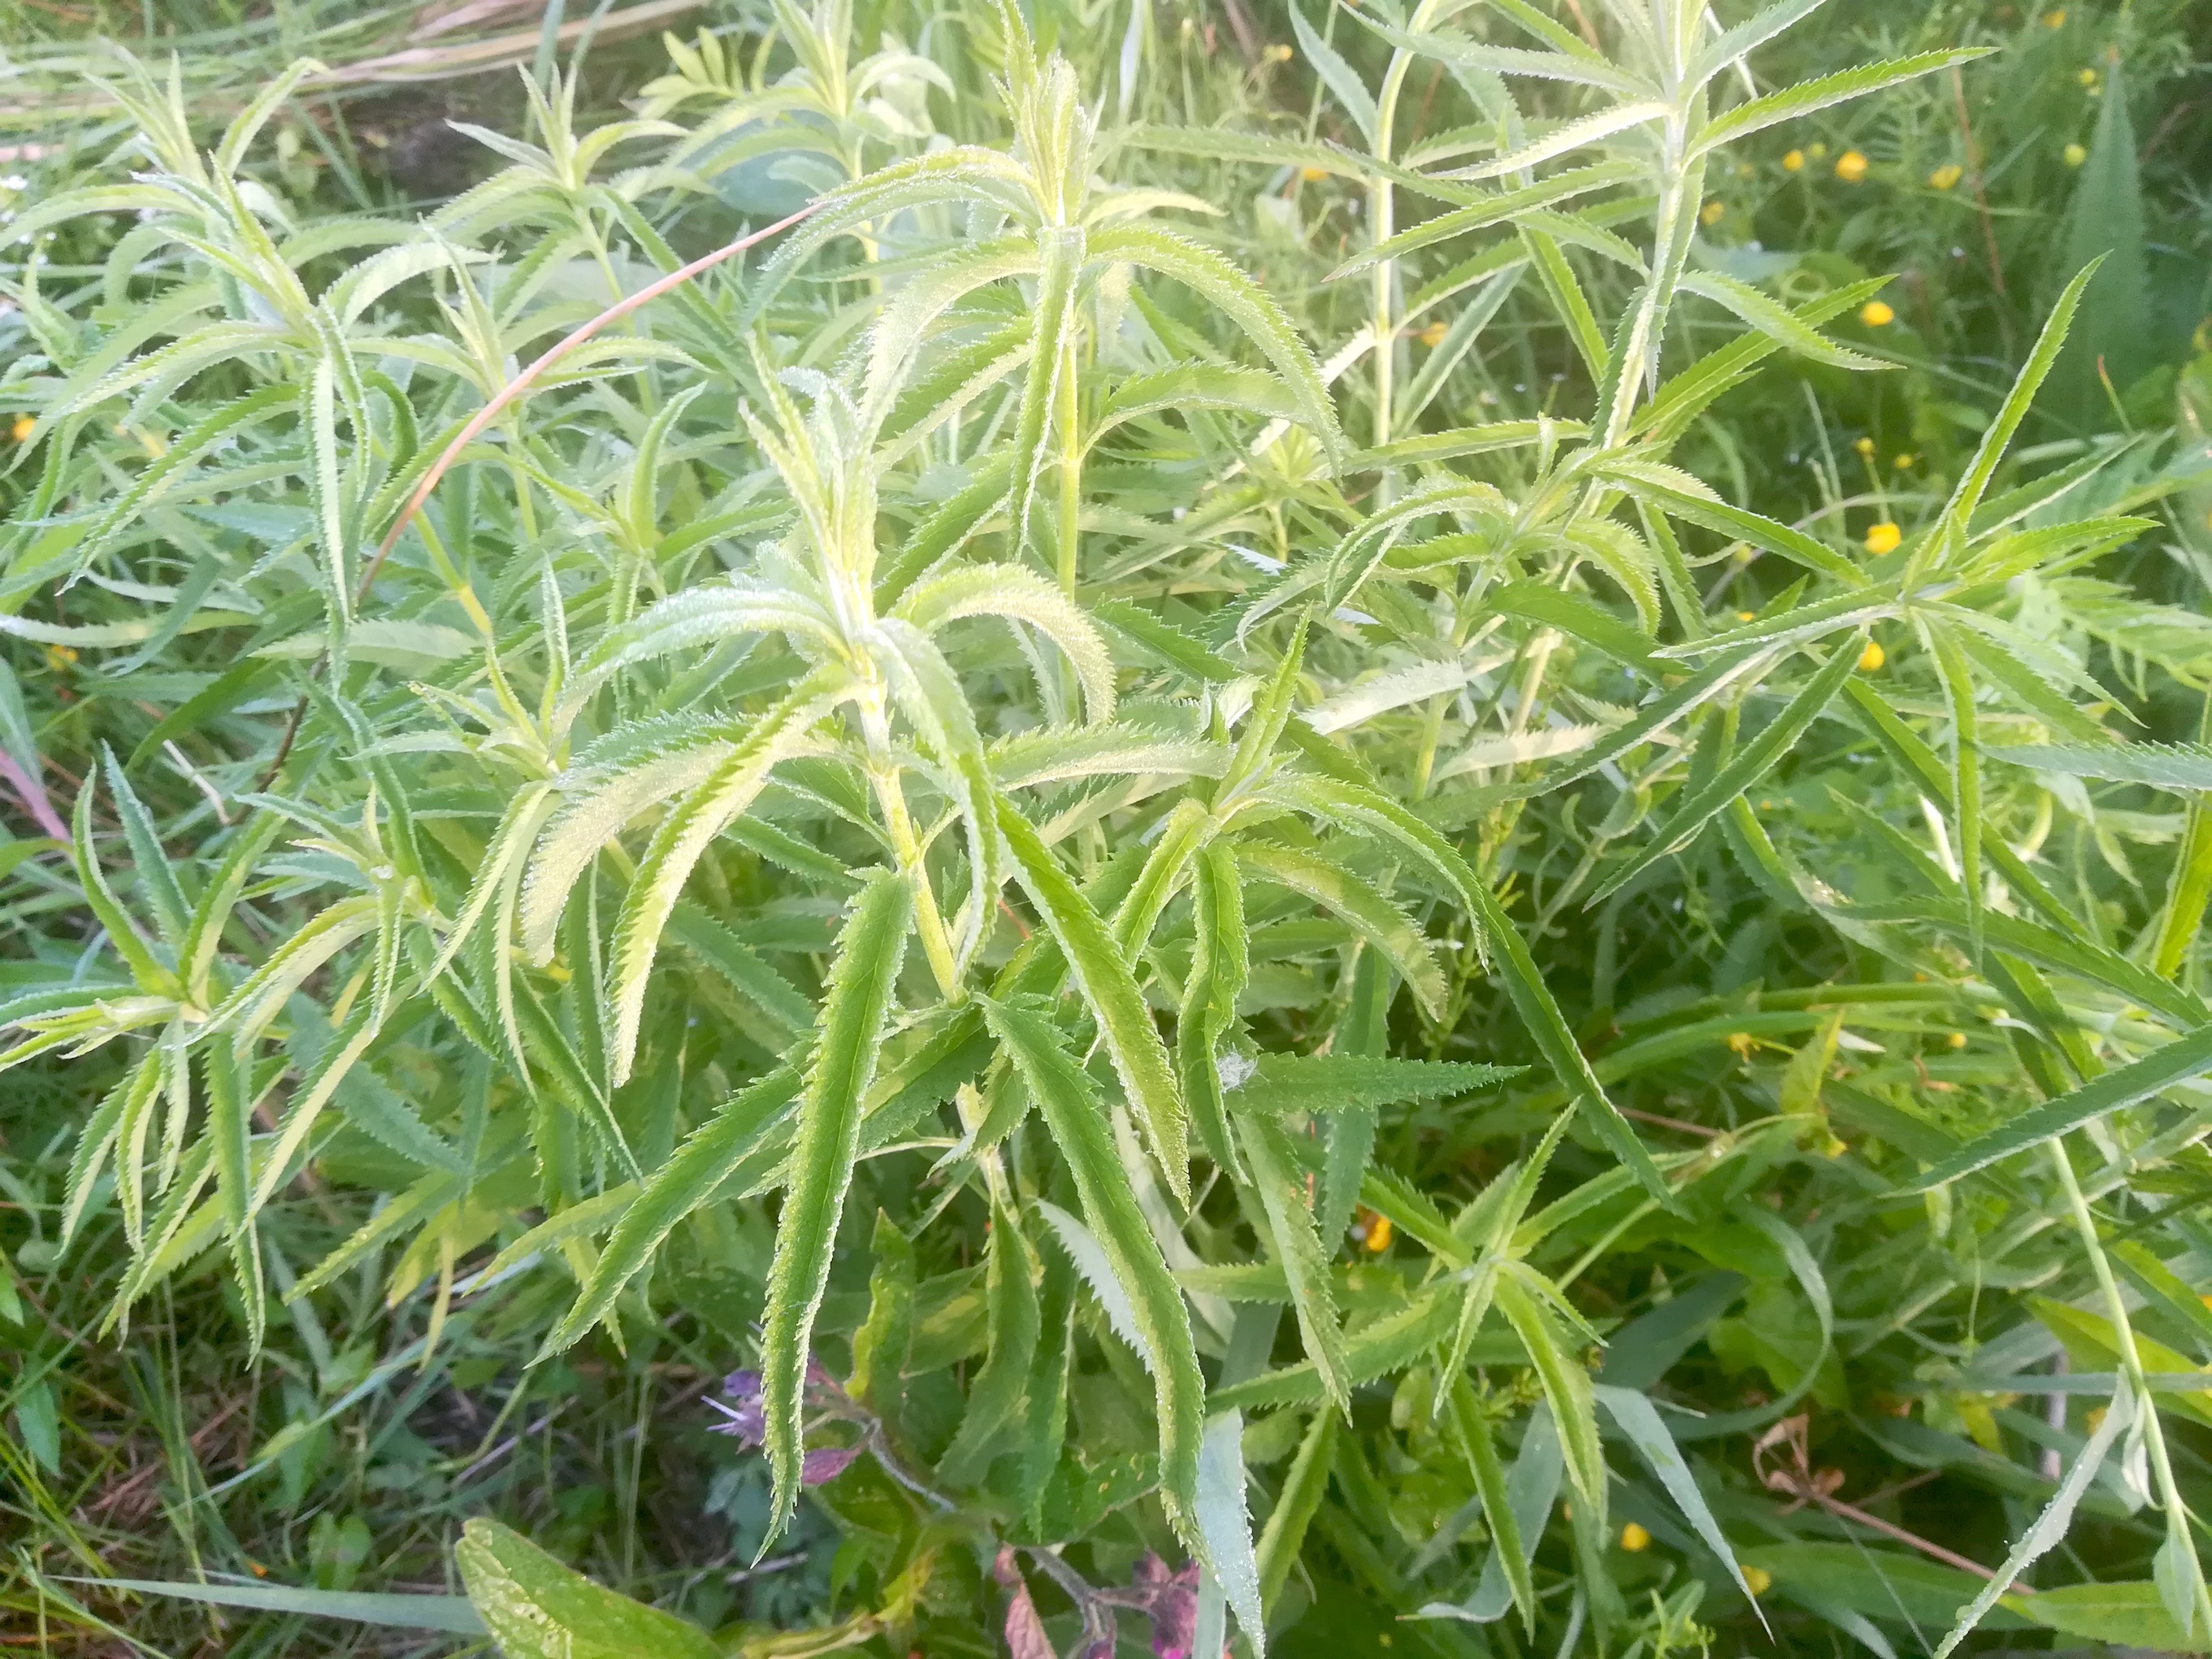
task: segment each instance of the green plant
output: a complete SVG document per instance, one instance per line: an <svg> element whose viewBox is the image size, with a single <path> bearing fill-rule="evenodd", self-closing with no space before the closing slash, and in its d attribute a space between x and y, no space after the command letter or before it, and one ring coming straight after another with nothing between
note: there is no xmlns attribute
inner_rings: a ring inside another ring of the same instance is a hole
<svg viewBox="0 0 2212 1659"><path fill-rule="evenodd" d="M1091 1644L1135 1611L1161 1644L1328 1640L1379 1606L1439 1653L1700 1646L1700 1616L1752 1620L1756 1587L1880 1653L1895 1607L1949 1628L1974 1561L1836 1492L1810 1462L1809 1408L1909 1466L2011 1469L2020 1546L1966 1617L2155 1644L2212 1632L2185 1494L2203 1395L2170 1390L2212 1332L2185 1280L2212 1245L2201 1225L2208 757L2158 700L2212 685L2204 618L2087 574L2201 480L2199 446L2127 434L2014 450L2099 271L2084 228L2017 375L1862 537L1831 460L1820 502L1767 515L1703 478L1739 400L1794 375L1801 398L1888 365L1882 278L1747 260L1699 236L1731 145L1982 70L1980 48L1925 49L1758 89L1810 4L1788 0L1724 30L1688 0L1625 0L1561 21L1516 0L1286 18L1316 84L1305 122L1253 92L1275 58L1183 98L1010 6L937 18L963 46L860 53L849 8L780 6L752 52L677 42L641 116L589 125L571 75L527 83L528 135L475 134L509 165L424 220L298 216L246 164L309 66L266 88L204 153L180 88L128 64L107 81L148 168L39 200L14 222L34 245L101 213L140 216L60 274L29 258L11 294L36 348L5 384L37 416L7 538L0 634L58 653L125 652L91 695L9 719L9 785L31 811L57 734L85 760L68 836L17 843L7 1066L84 1065L83 1109L52 1217L58 1247L120 1232L112 1334L221 1251L251 1352L356 1279L429 1306L409 1363L428 1367L469 1299L508 1282L536 1359L653 1343L696 1271L742 1267L702 1358L758 1319L758 1366L732 1397L772 1473L758 1553L816 1496L848 1540L849 1609L774 1652L917 1640L1003 1590L1009 1642L1047 1641L1031 1586ZM510 1653L557 1629L624 1652L691 1633L486 1531L459 1547L482 1621ZM1994 1403L2061 1347L2112 1402L2087 1436ZM2116 1533L2117 1584L2002 1595L2086 1511ZM812 194L775 249L629 297L775 200L774 184ZM35 1462L56 1464L59 1427L25 1381L14 1403ZM1921 1548L1851 1579L1853 1526ZM2092 799L2088 780L2178 795L2178 815ZM2122 677L2177 744L2123 735ZM2063 1480L2002 1459L2008 1435L2067 1455ZM1984 1286L2029 1316L1984 1338ZM1269 204L1206 236L1256 177ZM1922 1418L1886 1427L1871 1398L1920 1399ZM2128 848L2174 847L2162 890Z"/></svg>

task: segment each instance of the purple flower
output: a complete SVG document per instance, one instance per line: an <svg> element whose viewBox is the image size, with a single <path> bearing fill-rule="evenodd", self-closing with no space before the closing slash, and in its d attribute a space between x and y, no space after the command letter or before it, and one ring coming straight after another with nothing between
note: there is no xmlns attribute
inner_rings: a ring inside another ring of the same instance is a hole
<svg viewBox="0 0 2212 1659"><path fill-rule="evenodd" d="M860 1455L861 1447L823 1447L807 1451L804 1455L801 1474L802 1485L810 1487L817 1486L833 1480Z"/></svg>
<svg viewBox="0 0 2212 1659"><path fill-rule="evenodd" d="M763 1380L757 1370L741 1370L732 1372L725 1381L724 1390L732 1403L728 1405L709 1397L707 1403L723 1414L726 1421L714 1426L715 1431L731 1434L738 1438L742 1447L749 1449L763 1443L765 1433L765 1419L763 1404Z"/></svg>
<svg viewBox="0 0 2212 1659"><path fill-rule="evenodd" d="M1172 1574L1160 1557L1148 1551L1136 1564L1133 1572L1133 1583L1143 1594L1144 1609L1152 1624L1152 1649L1157 1659L1192 1659L1196 1640L1199 1568L1194 1560Z"/></svg>

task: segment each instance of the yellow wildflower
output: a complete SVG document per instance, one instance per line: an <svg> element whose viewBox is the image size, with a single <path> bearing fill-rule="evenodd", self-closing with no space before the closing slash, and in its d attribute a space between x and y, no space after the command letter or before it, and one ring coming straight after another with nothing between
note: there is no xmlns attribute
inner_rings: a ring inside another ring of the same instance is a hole
<svg viewBox="0 0 2212 1659"><path fill-rule="evenodd" d="M2064 7L2054 8L2044 15L2042 21L2046 27L2056 30L2063 27L2067 20L2067 11Z"/></svg>
<svg viewBox="0 0 2212 1659"><path fill-rule="evenodd" d="M1756 612L1747 610L1740 610L1736 614L1736 619L1741 622L1748 623L1755 620Z"/></svg>
<svg viewBox="0 0 2212 1659"><path fill-rule="evenodd" d="M1425 325L1418 337L1424 346L1432 349L1441 345L1448 334L1447 325L1440 319Z"/></svg>
<svg viewBox="0 0 2212 1659"><path fill-rule="evenodd" d="M1316 167L1308 167L1301 169L1301 177L1306 183L1316 183L1325 180L1329 175L1327 169Z"/></svg>
<svg viewBox="0 0 2212 1659"><path fill-rule="evenodd" d="M9 429L11 439L19 445L30 441L35 429L35 422L33 417L27 413L15 417Z"/></svg>
<svg viewBox="0 0 2212 1659"><path fill-rule="evenodd" d="M1859 319L1869 327L1883 327L1893 322L1896 317L1893 308L1886 302L1879 300L1869 301L1860 309Z"/></svg>
<svg viewBox="0 0 2212 1659"><path fill-rule="evenodd" d="M2087 150L2078 143L2069 143L2063 148L2063 155L2068 167L2077 168L2082 166L2087 158Z"/></svg>
<svg viewBox="0 0 2212 1659"><path fill-rule="evenodd" d="M1893 458L1893 469L1901 471L1911 470L1917 464L1917 457L1911 453L1900 453Z"/></svg>
<svg viewBox="0 0 2212 1659"><path fill-rule="evenodd" d="M2085 66L2078 71L2076 78L2079 84L2086 88L2094 88L2099 83L2099 75L2095 69Z"/></svg>
<svg viewBox="0 0 2212 1659"><path fill-rule="evenodd" d="M1263 56L1266 61L1275 63L1289 62L1294 55L1293 49L1286 44L1277 43L1267 47Z"/></svg>
<svg viewBox="0 0 2212 1659"><path fill-rule="evenodd" d="M1753 1596L1762 1595L1771 1585L1772 1580L1770 1571L1756 1565L1745 1565L1742 1569L1744 1582Z"/></svg>
<svg viewBox="0 0 2212 1659"><path fill-rule="evenodd" d="M1858 661L1858 671L1864 672L1872 672L1880 670L1886 663L1886 653L1881 645L1877 641L1869 641Z"/></svg>
<svg viewBox="0 0 2212 1659"><path fill-rule="evenodd" d="M1868 159L1860 152L1851 149L1838 156L1834 166L1835 175L1846 183L1856 184L1865 179L1869 165Z"/></svg>
<svg viewBox="0 0 2212 1659"><path fill-rule="evenodd" d="M1893 552L1900 545L1902 539L1901 529L1895 522L1884 520L1871 526L1864 538L1864 546L1869 553L1879 556Z"/></svg>
<svg viewBox="0 0 2212 1659"><path fill-rule="evenodd" d="M1621 1548L1630 1553L1639 1553L1648 1548L1651 1541L1651 1535L1646 1528L1636 1522L1629 1522L1622 1528L1620 1540Z"/></svg>
<svg viewBox="0 0 2212 1659"><path fill-rule="evenodd" d="M1757 1048L1757 1039L1749 1033L1741 1031L1729 1034L1726 1040L1726 1046L1742 1059L1748 1060Z"/></svg>
<svg viewBox="0 0 2212 1659"><path fill-rule="evenodd" d="M1806 157L1802 149L1792 149L1784 155L1781 164L1784 170L1795 173L1804 167Z"/></svg>
<svg viewBox="0 0 2212 1659"><path fill-rule="evenodd" d="M1708 227L1717 224L1725 215L1727 210L1724 202L1716 199L1706 203L1700 211L1700 221Z"/></svg>
<svg viewBox="0 0 2212 1659"><path fill-rule="evenodd" d="M1954 1049L1963 1049L1968 1045L1968 1036L1962 1031L1952 1031L1948 1037L1948 1046Z"/></svg>
<svg viewBox="0 0 2212 1659"><path fill-rule="evenodd" d="M1930 186L1938 191L1947 191L1954 188L1963 178L1963 167L1958 163L1946 163L1936 168L1930 174L1928 181Z"/></svg>
<svg viewBox="0 0 2212 1659"><path fill-rule="evenodd" d="M1855 441L1854 449L1864 459L1871 459L1875 453L1875 441L1869 436L1863 435Z"/></svg>
<svg viewBox="0 0 2212 1659"><path fill-rule="evenodd" d="M1827 147L1824 142L1816 142L1808 147L1808 155L1814 160L1824 159L1827 153Z"/></svg>

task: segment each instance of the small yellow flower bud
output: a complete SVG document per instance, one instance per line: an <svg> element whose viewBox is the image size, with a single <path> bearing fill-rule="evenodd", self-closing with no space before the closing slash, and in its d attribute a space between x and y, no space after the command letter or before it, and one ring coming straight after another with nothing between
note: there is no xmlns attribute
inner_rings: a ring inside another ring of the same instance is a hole
<svg viewBox="0 0 2212 1659"><path fill-rule="evenodd" d="M1781 164L1784 170L1793 173L1802 170L1805 163L1805 153L1801 149L1792 148L1782 159Z"/></svg>
<svg viewBox="0 0 2212 1659"><path fill-rule="evenodd" d="M78 660L78 653L74 647L64 645L54 644L47 647L45 653L49 667L56 673L66 673Z"/></svg>
<svg viewBox="0 0 2212 1659"><path fill-rule="evenodd" d="M1861 153L1853 149L1838 156L1834 166L1835 175L1844 182L1856 184L1862 181L1867 174L1869 165L1868 159Z"/></svg>
<svg viewBox="0 0 2212 1659"><path fill-rule="evenodd" d="M1863 653L1858 663L1859 672L1872 672L1882 668L1886 660L1886 653L1879 641L1870 641Z"/></svg>
<svg viewBox="0 0 2212 1659"><path fill-rule="evenodd" d="M1263 55L1267 62L1283 63L1290 61L1294 55L1293 49L1286 44L1277 43L1269 46Z"/></svg>
<svg viewBox="0 0 2212 1659"><path fill-rule="evenodd" d="M1893 466L1896 471L1903 471L1911 470L1917 464L1917 457L1911 453L1900 453L1893 458Z"/></svg>
<svg viewBox="0 0 2212 1659"><path fill-rule="evenodd" d="M1431 323L1419 332L1419 338L1424 346L1432 349L1441 345L1446 337L1448 331L1447 325L1440 319Z"/></svg>
<svg viewBox="0 0 2212 1659"><path fill-rule="evenodd" d="M15 416L9 428L10 437L17 445L29 442L35 429L35 419L27 413Z"/></svg>
<svg viewBox="0 0 2212 1659"><path fill-rule="evenodd" d="M1894 320L1895 313L1893 307L1882 301L1874 300L1863 306L1859 313L1860 320L1869 327L1885 327Z"/></svg>
<svg viewBox="0 0 2212 1659"><path fill-rule="evenodd" d="M1742 1568L1744 1582L1753 1596L1762 1595L1772 1584L1771 1573L1756 1565L1747 1565Z"/></svg>
<svg viewBox="0 0 2212 1659"><path fill-rule="evenodd" d="M1747 1032L1735 1032L1729 1035L1726 1040L1726 1046L1741 1058L1748 1059L1757 1048L1757 1039Z"/></svg>
<svg viewBox="0 0 2212 1659"><path fill-rule="evenodd" d="M1948 1034L1948 1042L1949 1047L1955 1050L1965 1048L1968 1043L1968 1036L1962 1031L1954 1031Z"/></svg>
<svg viewBox="0 0 2212 1659"><path fill-rule="evenodd" d="M2063 27L2067 20L2067 12L2064 7L2053 9L2044 15L2041 21L2046 27L2056 30Z"/></svg>
<svg viewBox="0 0 2212 1659"><path fill-rule="evenodd" d="M1948 191L1955 186L1963 177L1963 167L1956 163L1946 163L1937 167L1930 173L1928 182L1932 188L1940 191Z"/></svg>
<svg viewBox="0 0 2212 1659"><path fill-rule="evenodd" d="M1875 441L1869 436L1862 436L1855 441L1854 449L1864 459L1871 459L1875 452Z"/></svg>
<svg viewBox="0 0 2212 1659"><path fill-rule="evenodd" d="M1824 142L1816 142L1808 147L1808 155L1814 160L1824 159L1827 153L1827 147Z"/></svg>
<svg viewBox="0 0 2212 1659"><path fill-rule="evenodd" d="M1738 622L1749 623L1755 620L1756 612L1747 610L1740 610L1735 613Z"/></svg>
<svg viewBox="0 0 2212 1659"><path fill-rule="evenodd" d="M2084 67L2077 72L2076 79L2079 84L2087 88L2094 88L2099 84L2099 73L2092 67Z"/></svg>
<svg viewBox="0 0 2212 1659"><path fill-rule="evenodd" d="M2077 168L2085 164L2088 153L2085 147L2077 143L2069 143L2063 148L2063 155L2066 165L2071 168Z"/></svg>
<svg viewBox="0 0 2212 1659"><path fill-rule="evenodd" d="M1717 224L1724 217L1727 210L1725 203L1717 199L1706 203L1701 210L1699 216L1702 222L1708 227Z"/></svg>
<svg viewBox="0 0 2212 1659"><path fill-rule="evenodd" d="M1636 1522L1629 1522L1622 1528L1620 1540L1621 1548L1630 1553L1640 1553L1648 1548L1651 1541L1651 1535L1646 1528Z"/></svg>
<svg viewBox="0 0 2212 1659"><path fill-rule="evenodd" d="M1901 529L1895 522L1885 520L1870 527L1864 538L1864 546L1869 553L1877 556L1884 556L1894 551L1903 541Z"/></svg>
<svg viewBox="0 0 2212 1659"><path fill-rule="evenodd" d="M1316 167L1308 167L1301 169L1300 176L1305 183L1317 183L1325 180L1329 175L1327 169Z"/></svg>

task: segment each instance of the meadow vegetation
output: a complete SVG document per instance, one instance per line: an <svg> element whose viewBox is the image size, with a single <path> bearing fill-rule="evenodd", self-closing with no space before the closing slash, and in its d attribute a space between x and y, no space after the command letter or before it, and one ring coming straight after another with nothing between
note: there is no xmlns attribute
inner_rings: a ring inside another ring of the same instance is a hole
<svg viewBox="0 0 2212 1659"><path fill-rule="evenodd" d="M57 1655L975 1656L1926 1654L2212 1649L2212 1019L2203 924L2212 894L2212 129L2203 4L1695 0L27 0L0 27L0 1643Z"/></svg>

